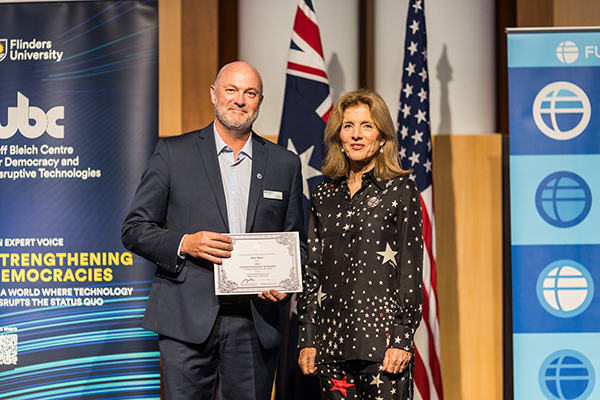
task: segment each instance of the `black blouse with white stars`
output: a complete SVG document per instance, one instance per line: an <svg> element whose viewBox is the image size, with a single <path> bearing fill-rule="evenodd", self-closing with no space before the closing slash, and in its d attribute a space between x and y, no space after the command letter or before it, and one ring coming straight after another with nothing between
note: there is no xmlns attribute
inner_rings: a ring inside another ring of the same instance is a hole
<svg viewBox="0 0 600 400"><path fill-rule="evenodd" d="M356 360L382 361L388 346L412 352L414 334L420 322L422 303L422 267L423 253L422 216L419 196L415 183L407 177L400 177L386 181L376 181L372 170L363 175L361 188L351 198L346 178L325 181L315 188L312 195L304 279L304 290L298 301L300 328L298 344L300 348L313 347L317 349L316 363L323 363Z"/></svg>

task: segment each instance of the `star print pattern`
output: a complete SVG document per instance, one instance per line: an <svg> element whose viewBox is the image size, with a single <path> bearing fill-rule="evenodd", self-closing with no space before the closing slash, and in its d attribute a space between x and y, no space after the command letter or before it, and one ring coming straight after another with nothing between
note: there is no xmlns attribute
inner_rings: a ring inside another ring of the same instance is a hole
<svg viewBox="0 0 600 400"><path fill-rule="evenodd" d="M317 351L316 363L324 363L351 360L364 360L381 362L388 347L400 348L412 352L414 333L421 319L423 238L420 202L416 186L407 176L378 182L371 171L363 175L361 189L351 198L346 178L325 181L318 185L312 193L309 221L308 244L304 278L304 292L299 296L298 307L300 326L298 347L315 347Z"/></svg>
<svg viewBox="0 0 600 400"><path fill-rule="evenodd" d="M395 256L398 252L397 251L393 251L389 245L389 243L386 243L386 247L385 251L381 252L377 252L378 255L383 256L383 260L382 262L384 265L387 261L391 262L394 267L396 267L395 260Z"/></svg>
<svg viewBox="0 0 600 400"><path fill-rule="evenodd" d="M351 387L355 385L346 381L347 377L345 375L342 380L337 380L334 378L330 378L332 382L334 385L330 390L329 388L330 391L339 390L340 392L343 396L347 396L347 390L350 386Z"/></svg>
<svg viewBox="0 0 600 400"><path fill-rule="evenodd" d="M409 400L413 398L413 388L412 384L413 374L412 364L404 372L397 374L382 373L382 364L365 361L354 360L345 362L338 362L320 365L318 373L322 389L322 398L326 400Z"/></svg>

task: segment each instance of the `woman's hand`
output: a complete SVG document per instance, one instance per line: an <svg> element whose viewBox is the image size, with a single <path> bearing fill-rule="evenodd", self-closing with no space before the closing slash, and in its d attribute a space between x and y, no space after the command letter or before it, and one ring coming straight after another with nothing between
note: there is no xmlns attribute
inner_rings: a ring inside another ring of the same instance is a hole
<svg viewBox="0 0 600 400"><path fill-rule="evenodd" d="M411 353L401 349L392 348L388 348L385 354L382 371L387 372L393 374L397 374L403 372L408 366L411 359Z"/></svg>
<svg viewBox="0 0 600 400"><path fill-rule="evenodd" d="M300 350L299 356L298 363L304 375L314 375L318 369L315 364L316 354L316 348L312 347L307 347Z"/></svg>

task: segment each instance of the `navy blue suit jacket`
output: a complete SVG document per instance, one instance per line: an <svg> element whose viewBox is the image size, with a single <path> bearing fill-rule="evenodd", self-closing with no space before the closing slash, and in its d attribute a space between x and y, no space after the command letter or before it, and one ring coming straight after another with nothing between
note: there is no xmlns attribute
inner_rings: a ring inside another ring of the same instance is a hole
<svg viewBox="0 0 600 400"><path fill-rule="evenodd" d="M159 141L140 183L122 229L122 241L126 248L152 262L157 266L142 326L147 329L177 340L193 343L202 343L209 335L219 310L219 302L214 289L213 264L204 259L199 259L188 256L183 260L176 254L183 235L200 231L229 232L226 203L217 156L212 124L204 129ZM303 256L305 248L305 234L303 226L301 164L297 155L260 137L253 132L251 136L253 148L252 171L247 214L247 232L263 232L296 231L300 233ZM265 348L273 348L281 342L280 323L280 306L252 296L251 305L254 322L259 339ZM282 192L282 200L263 197L263 190Z"/></svg>

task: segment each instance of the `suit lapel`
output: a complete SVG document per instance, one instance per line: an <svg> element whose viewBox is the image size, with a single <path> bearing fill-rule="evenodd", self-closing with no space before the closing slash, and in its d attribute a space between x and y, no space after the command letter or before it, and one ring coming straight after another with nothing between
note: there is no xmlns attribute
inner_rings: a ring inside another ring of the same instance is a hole
<svg viewBox="0 0 600 400"><path fill-rule="evenodd" d="M268 152L264 145L264 140L253 132L252 134L253 144L253 149L252 170L250 188L248 202L246 228L246 232L251 232L256 211L262 190L262 183L266 172L266 168L268 157Z"/></svg>
<svg viewBox="0 0 600 400"><path fill-rule="evenodd" d="M221 174L216 152L216 147L213 128L214 123L200 131L199 139L197 144L206 173L211 186L212 191L216 198L218 208L228 232L229 230L227 211L227 205L222 182Z"/></svg>

